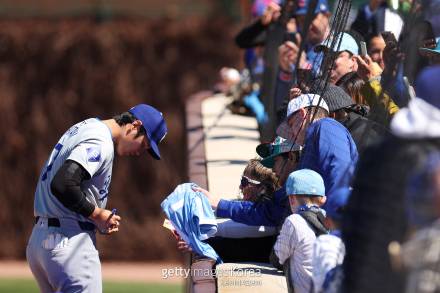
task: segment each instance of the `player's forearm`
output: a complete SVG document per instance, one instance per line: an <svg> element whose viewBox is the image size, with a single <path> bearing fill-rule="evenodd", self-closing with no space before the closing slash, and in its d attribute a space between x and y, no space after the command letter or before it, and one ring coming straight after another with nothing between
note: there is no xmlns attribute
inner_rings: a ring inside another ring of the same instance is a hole
<svg viewBox="0 0 440 293"><path fill-rule="evenodd" d="M51 192L64 206L70 210L80 214L87 218L95 211L95 206L87 200L85 195L81 190L81 182L85 180L90 176L84 168L74 161L68 160L60 167L51 183Z"/></svg>

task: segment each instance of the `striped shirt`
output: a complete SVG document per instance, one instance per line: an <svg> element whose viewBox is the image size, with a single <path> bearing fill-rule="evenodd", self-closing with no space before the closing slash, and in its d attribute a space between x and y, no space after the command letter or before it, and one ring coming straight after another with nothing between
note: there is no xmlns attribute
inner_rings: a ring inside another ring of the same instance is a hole
<svg viewBox="0 0 440 293"><path fill-rule="evenodd" d="M315 234L301 215L297 214L293 214L286 218L276 242L274 248L275 253L279 260L280 264L284 264L288 258L290 262L290 276L294 289L294 293L309 293L310 291L312 280L312 266L313 246L316 238Z"/></svg>

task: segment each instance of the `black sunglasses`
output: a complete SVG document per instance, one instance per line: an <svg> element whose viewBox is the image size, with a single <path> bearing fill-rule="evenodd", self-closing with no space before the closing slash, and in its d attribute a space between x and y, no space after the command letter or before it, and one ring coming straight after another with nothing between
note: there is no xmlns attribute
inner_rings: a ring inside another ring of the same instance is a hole
<svg viewBox="0 0 440 293"><path fill-rule="evenodd" d="M261 182L256 180L251 179L248 177L243 175L241 178L240 186L243 188L249 185L250 184L258 185L262 183Z"/></svg>

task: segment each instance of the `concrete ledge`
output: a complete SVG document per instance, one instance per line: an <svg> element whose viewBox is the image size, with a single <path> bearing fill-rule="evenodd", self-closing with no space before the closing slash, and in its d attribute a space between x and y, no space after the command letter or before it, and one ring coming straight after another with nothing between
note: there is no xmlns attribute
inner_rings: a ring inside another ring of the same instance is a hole
<svg viewBox="0 0 440 293"><path fill-rule="evenodd" d="M212 96L212 92L208 91L200 92L190 97L186 103L186 118L187 140L188 168L188 178L190 182L193 182L205 188L208 186L207 167L205 147L205 138L203 126L202 107L201 108L202 101L208 97Z"/></svg>
<svg viewBox="0 0 440 293"><path fill-rule="evenodd" d="M202 101L208 97L212 96L213 93L209 91L203 91L189 97L185 105L186 117L187 143L188 165L188 181L193 182L204 188L208 188L207 165L205 146L205 137L203 125ZM192 277L186 278L185 292L215 292L215 283L213 279L195 285ZM184 267L193 269L193 268L198 266L194 261L192 253L186 253L184 261Z"/></svg>

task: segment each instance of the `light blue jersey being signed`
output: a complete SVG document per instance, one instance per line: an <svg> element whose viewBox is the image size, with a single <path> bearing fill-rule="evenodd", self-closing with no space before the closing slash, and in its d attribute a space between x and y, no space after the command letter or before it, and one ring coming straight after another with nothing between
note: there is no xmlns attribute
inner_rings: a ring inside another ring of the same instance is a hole
<svg viewBox="0 0 440 293"><path fill-rule="evenodd" d="M198 186L192 183L185 183L178 186L161 204L162 209L172 223L174 227L185 242L189 244L194 251L199 254L214 259L218 263L222 262L219 256L209 244L201 242L215 235L217 231L217 223L214 214L206 197L199 192L194 191L193 188Z"/></svg>

